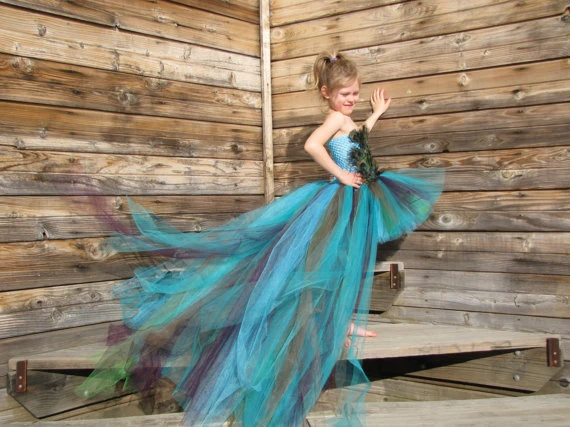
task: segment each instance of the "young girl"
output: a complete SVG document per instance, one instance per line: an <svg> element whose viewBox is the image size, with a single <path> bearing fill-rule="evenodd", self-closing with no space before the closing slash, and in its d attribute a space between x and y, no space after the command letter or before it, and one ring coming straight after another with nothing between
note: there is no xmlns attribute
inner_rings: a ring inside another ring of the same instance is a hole
<svg viewBox="0 0 570 427"><path fill-rule="evenodd" d="M326 384L339 386L339 417L354 423L356 405L367 389L367 380L356 357L354 345L346 346L347 334L352 344L361 335L374 335L365 330L377 245L410 231L427 218L442 189L443 173L433 170L379 171L367 145L367 134L391 103L382 90L374 90L371 99L373 113L359 130L350 117L359 96L360 81L354 63L340 54L318 56L314 68L317 86L330 108L324 122L307 140L304 148L336 179L307 184L272 203L241 216L223 226L199 233L180 233L134 203L129 204L141 235L110 238L110 251L158 251L170 257L160 265L137 270L135 277L115 289L122 302L125 328L110 332L108 349L96 369L78 391L88 398L124 379L127 385L144 392L152 388L160 377L174 384L173 396L185 411L184 422L190 425L221 424L228 420L242 426L300 426Z"/></svg>

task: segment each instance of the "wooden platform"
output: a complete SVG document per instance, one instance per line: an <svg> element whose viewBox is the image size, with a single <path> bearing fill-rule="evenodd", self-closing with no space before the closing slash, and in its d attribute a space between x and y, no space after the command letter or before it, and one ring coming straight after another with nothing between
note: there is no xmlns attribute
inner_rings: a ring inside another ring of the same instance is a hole
<svg viewBox="0 0 570 427"><path fill-rule="evenodd" d="M537 391L554 373L556 368L547 368L546 339L559 337L555 335L492 330L442 325L420 324L388 323L377 317L371 317L367 327L379 335L374 338L366 338L356 344L356 354L359 359L390 359L394 361L402 357L423 356L453 355L454 358L459 353L472 353L478 357L483 353L499 350L537 351L534 362L542 368L526 368L520 372L518 367L525 357L507 363L503 369L512 378L512 370L522 377L519 385L524 389L527 383L534 375L538 375L537 385L532 386L529 391ZM19 361L26 361L27 365L23 371L27 374L27 392L12 394L13 398L38 419L46 418L56 414L63 414L85 406L85 401L74 394L74 390L84 380L84 370L94 369L105 348L103 343L60 350L47 353L27 355L11 358L8 363L9 390L17 390L20 386L17 371ZM125 392L118 390L110 391L110 395L100 396L91 404L97 404L122 396ZM423 374L425 380L436 379L446 375L433 368L430 372ZM478 372L482 367L464 365L469 372ZM375 411L375 403L371 403L371 408ZM74 370L82 370L83 373L75 373ZM493 382L486 385L490 387L495 386Z"/></svg>
<svg viewBox="0 0 570 427"><path fill-rule="evenodd" d="M422 402L382 402L366 404L366 423L371 426L460 426L518 425L537 426L567 426L570 419L570 394L555 394L508 398ZM120 418L121 427L140 426L177 426L181 424L182 413L128 417ZM50 425L65 426L89 427L113 425L117 423L117 418L88 420L22 422L17 425L52 426ZM326 426L333 414L327 413L311 413L308 418L311 426Z"/></svg>
<svg viewBox="0 0 570 427"><path fill-rule="evenodd" d="M359 359L374 359L426 355L433 355L513 349L544 347L547 338L560 338L556 335L492 330L442 325L422 324L387 323L370 321L368 328L378 333L377 337L364 339L363 344L357 348L357 355ZM17 361L28 360L28 369L32 370L85 369L92 369L96 366L98 359L97 355L105 349L102 343L28 356L24 355L10 359L8 365L10 371L16 370Z"/></svg>

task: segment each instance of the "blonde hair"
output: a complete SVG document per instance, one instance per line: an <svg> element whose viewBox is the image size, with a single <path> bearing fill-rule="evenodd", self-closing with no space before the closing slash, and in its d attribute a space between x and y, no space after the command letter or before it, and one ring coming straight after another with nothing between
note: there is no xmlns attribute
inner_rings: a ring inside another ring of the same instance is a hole
<svg viewBox="0 0 570 427"><path fill-rule="evenodd" d="M358 71L355 63L342 54L337 52L329 53L325 52L318 55L313 66L313 85L320 91L324 86L329 92L349 85L356 80L360 82Z"/></svg>

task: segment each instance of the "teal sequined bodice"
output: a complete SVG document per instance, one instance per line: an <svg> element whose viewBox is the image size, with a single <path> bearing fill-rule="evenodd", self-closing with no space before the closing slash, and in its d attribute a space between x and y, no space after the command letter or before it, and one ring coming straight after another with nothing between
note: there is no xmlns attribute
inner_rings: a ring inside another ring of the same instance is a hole
<svg viewBox="0 0 570 427"><path fill-rule="evenodd" d="M357 169L351 160L350 154L353 148L357 147L357 144L351 140L348 134L341 136L329 140L326 144L326 146L332 159L338 165L343 169L353 173L357 173Z"/></svg>

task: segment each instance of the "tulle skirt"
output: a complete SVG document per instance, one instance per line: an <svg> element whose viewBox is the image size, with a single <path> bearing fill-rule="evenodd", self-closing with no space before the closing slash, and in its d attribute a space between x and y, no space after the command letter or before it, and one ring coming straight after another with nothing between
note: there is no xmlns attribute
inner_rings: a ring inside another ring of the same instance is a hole
<svg viewBox="0 0 570 427"><path fill-rule="evenodd" d="M268 205L242 215L225 225L198 233L182 233L130 201L130 208L140 233L136 236L116 236L109 239L108 245L111 251L154 251L166 257L162 264L136 270L136 276L113 289L122 302L124 323L129 333L110 337L112 341L97 368L77 391L84 396L93 396L123 380L126 386L142 391L152 388L159 378L168 378L175 386L173 396L185 411L184 422L189 425L221 425L227 420L245 426L299 426L314 405L325 385L339 387L338 421L358 424L358 404L368 387L368 381L353 351L357 336L351 336L352 346L345 346L350 322L365 328L378 243L394 239L413 230L428 217L443 188L443 171L434 169L410 169L382 173L377 181L364 185L358 190L335 181L320 181L305 185Z"/></svg>

